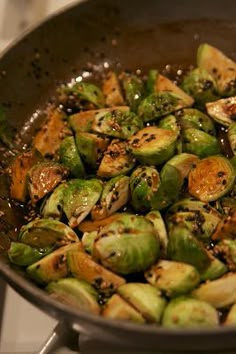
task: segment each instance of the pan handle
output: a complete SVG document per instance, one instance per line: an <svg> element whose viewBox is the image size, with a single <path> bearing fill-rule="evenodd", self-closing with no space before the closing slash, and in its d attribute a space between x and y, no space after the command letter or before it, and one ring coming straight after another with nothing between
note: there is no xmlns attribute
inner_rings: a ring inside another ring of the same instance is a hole
<svg viewBox="0 0 236 354"><path fill-rule="evenodd" d="M53 330L41 349L38 353L39 354L79 354L78 347L78 332L74 331L68 323L68 322L64 321L60 321Z"/></svg>

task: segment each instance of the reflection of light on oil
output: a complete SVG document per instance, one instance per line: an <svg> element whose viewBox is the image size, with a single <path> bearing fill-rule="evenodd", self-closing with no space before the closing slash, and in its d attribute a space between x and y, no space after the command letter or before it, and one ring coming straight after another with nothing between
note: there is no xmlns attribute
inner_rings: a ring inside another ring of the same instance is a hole
<svg viewBox="0 0 236 354"><path fill-rule="evenodd" d="M78 76L75 80L77 82L81 82L83 80L82 76Z"/></svg>
<svg viewBox="0 0 236 354"><path fill-rule="evenodd" d="M84 71L82 74L83 79L84 78L87 78L91 76L91 73L88 71Z"/></svg>
<svg viewBox="0 0 236 354"><path fill-rule="evenodd" d="M103 68L109 68L109 63L108 62L104 62L103 66L105 67Z"/></svg>

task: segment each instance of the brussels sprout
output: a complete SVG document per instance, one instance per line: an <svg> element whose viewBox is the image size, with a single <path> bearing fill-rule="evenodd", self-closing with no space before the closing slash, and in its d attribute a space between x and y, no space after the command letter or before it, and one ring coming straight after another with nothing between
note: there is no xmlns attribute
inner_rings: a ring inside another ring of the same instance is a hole
<svg viewBox="0 0 236 354"><path fill-rule="evenodd" d="M224 197L217 201L217 206L222 214L229 215L231 211L231 209L236 209L236 202L235 198L231 197Z"/></svg>
<svg viewBox="0 0 236 354"><path fill-rule="evenodd" d="M158 71L159 70L152 69L150 71L149 69L146 85L146 90L149 95L155 92L155 84L159 74Z"/></svg>
<svg viewBox="0 0 236 354"><path fill-rule="evenodd" d="M176 155L170 159L167 163L168 164L174 167L180 172L182 180L183 183L186 178L187 178L192 167L199 159L198 156L191 154L185 153L181 153L177 155Z"/></svg>
<svg viewBox="0 0 236 354"><path fill-rule="evenodd" d="M234 304L233 304L229 311L223 324L226 325L236 325L236 303Z"/></svg>
<svg viewBox="0 0 236 354"><path fill-rule="evenodd" d="M66 183L62 183L54 189L51 195L46 199L45 200L41 206L40 211L43 218L52 218L60 220L63 210L63 200L65 191L67 188L67 183L65 182Z"/></svg>
<svg viewBox="0 0 236 354"><path fill-rule="evenodd" d="M217 88L215 81L213 78L206 70L197 68L191 71L185 76L181 86L182 89L191 96L193 97L197 105L201 107L204 107L205 103L211 101L217 100L218 99Z"/></svg>
<svg viewBox="0 0 236 354"><path fill-rule="evenodd" d="M121 76L124 92L126 100L132 111L136 112L139 105L143 97L144 91L144 86L143 82L140 78L133 74L131 74L123 73Z"/></svg>
<svg viewBox="0 0 236 354"><path fill-rule="evenodd" d="M200 280L200 276L198 272L192 265L180 262L171 261L165 260L161 260L145 272L145 277L148 282L162 291L166 295L169 297L173 297L190 292L192 290L199 284Z"/></svg>
<svg viewBox="0 0 236 354"><path fill-rule="evenodd" d="M215 215L218 216L219 214L216 209L215 209L212 207L207 203L191 198L185 198L178 201L169 208L167 212L167 216L170 215L171 215L177 212L189 212L193 211L193 212L197 211L201 211L210 213Z"/></svg>
<svg viewBox="0 0 236 354"><path fill-rule="evenodd" d="M106 105L111 107L124 105L124 100L121 89L119 81L117 77L116 73L111 71L107 75L104 81L103 82L103 92L105 99L105 101Z"/></svg>
<svg viewBox="0 0 236 354"><path fill-rule="evenodd" d="M145 321L141 314L137 311L117 294L114 294L108 301L105 306L102 312L102 316L107 318L120 320L131 321L137 323L145 323Z"/></svg>
<svg viewBox="0 0 236 354"><path fill-rule="evenodd" d="M152 222L153 225L158 236L160 243L160 250L161 256L166 256L167 250L168 241L168 237L165 224L162 217L160 212L156 210L152 210L152 211L148 213L145 217L147 219Z"/></svg>
<svg viewBox="0 0 236 354"><path fill-rule="evenodd" d="M175 116L175 115L170 114L172 115L168 115L161 119L158 123L158 127L163 129L172 130L176 132L177 133L179 133L180 129L178 125L177 120Z"/></svg>
<svg viewBox="0 0 236 354"><path fill-rule="evenodd" d="M8 253L8 257L11 263L21 266L27 266L35 262L44 256L52 251L52 247L41 249L34 248L28 245L18 242L11 242L10 249L9 247Z"/></svg>
<svg viewBox="0 0 236 354"><path fill-rule="evenodd" d="M158 171L153 167L145 166L141 166L134 170L130 178L131 203L136 211L141 211L145 212L150 210L152 206L152 201L154 197L155 199L155 194L159 188L160 184L160 179Z"/></svg>
<svg viewBox="0 0 236 354"><path fill-rule="evenodd" d="M67 96L73 95L83 101L91 103L96 107L100 108L104 107L105 102L103 94L101 90L95 85L91 83L85 82L78 82L80 83L75 82L77 83L66 85L68 86L61 86L58 90L61 97L60 97L62 102L67 100Z"/></svg>
<svg viewBox="0 0 236 354"><path fill-rule="evenodd" d="M229 126L227 134L231 149L234 155L236 156L236 123L233 123Z"/></svg>
<svg viewBox="0 0 236 354"><path fill-rule="evenodd" d="M219 154L221 152L219 143L218 142L217 138L206 133L200 130L193 128L187 128L189 129L184 129L182 133L183 141L183 151L186 152L194 154L202 158L207 156Z"/></svg>
<svg viewBox="0 0 236 354"><path fill-rule="evenodd" d="M154 93L146 97L140 104L138 108L138 113L141 119L145 122L157 120L161 117L188 106L181 96L170 92L160 92L158 93Z"/></svg>
<svg viewBox="0 0 236 354"><path fill-rule="evenodd" d="M84 232L84 233L81 240L83 246L86 252L89 252L87 253L92 254L93 248L94 243L96 238L97 238L98 232L99 231L91 231L89 232Z"/></svg>
<svg viewBox="0 0 236 354"><path fill-rule="evenodd" d="M222 308L227 307L233 304L236 300L236 274L228 273L219 279L213 280L200 285L199 287L192 292L192 296L200 300L205 301L216 308Z"/></svg>
<svg viewBox="0 0 236 354"><path fill-rule="evenodd" d="M218 258L212 257L211 262L207 269L203 272L200 275L202 281L211 280L212 280L216 279L220 277L228 271L228 267L221 261Z"/></svg>
<svg viewBox="0 0 236 354"><path fill-rule="evenodd" d="M202 243L183 225L179 224L169 230L168 254L168 258L172 260L187 263L193 265L200 273L207 269L210 264L211 260L210 256L207 251L204 247Z"/></svg>
<svg viewBox="0 0 236 354"><path fill-rule="evenodd" d="M45 256L36 262L30 265L26 270L28 274L34 281L40 285L44 285L56 280L63 278L67 276L69 272L67 264L67 258L69 250L81 250L82 247L81 242L76 242L71 244L70 244L60 248Z"/></svg>
<svg viewBox="0 0 236 354"><path fill-rule="evenodd" d="M212 237L213 240L230 239L235 239L236 237L236 231L235 227L236 221L236 209L234 208L233 208L229 211L228 215L224 216L217 226L217 227Z"/></svg>
<svg viewBox="0 0 236 354"><path fill-rule="evenodd" d="M62 141L67 135L71 135L71 132L67 125L66 115L62 111L58 109L48 111L50 112L47 115L46 120L37 133L33 139L32 146L36 148L43 156L48 157L53 157L58 151Z"/></svg>
<svg viewBox="0 0 236 354"><path fill-rule="evenodd" d="M38 162L42 160L42 155L38 151L34 149L18 154L8 168L8 172L10 177L10 196L11 198L21 202L25 202L28 196L27 181L27 175L29 170Z"/></svg>
<svg viewBox="0 0 236 354"><path fill-rule="evenodd" d="M194 99L183 91L180 87L179 87L173 82L166 77L160 74L158 76L157 74L156 80L154 86L154 92L170 92L177 95L182 98L183 102L185 102L185 106L190 106L194 103Z"/></svg>
<svg viewBox="0 0 236 354"><path fill-rule="evenodd" d="M116 220L118 220L124 216L122 215L131 215L133 214L121 212L123 213L116 213L106 218L99 220L85 220L81 223L78 225L78 229L82 232L88 232L97 231L101 229L102 227L107 225Z"/></svg>
<svg viewBox="0 0 236 354"><path fill-rule="evenodd" d="M128 147L131 152L141 163L153 165L158 165L164 163L174 155L176 144L178 134L171 130L163 129L152 126L144 128L130 138L128 143Z"/></svg>
<svg viewBox="0 0 236 354"><path fill-rule="evenodd" d="M127 139L138 131L143 128L143 124L141 120L135 113L131 112L125 112L115 108L109 112L103 112L96 114L92 126L92 131L103 134L113 137L123 139Z"/></svg>
<svg viewBox="0 0 236 354"><path fill-rule="evenodd" d="M91 132L93 123L96 115L99 114L104 114L108 112L112 112L115 108L116 109L123 112L129 112L130 108L127 106L117 106L119 107L105 108L94 110L90 110L82 111L78 113L74 114L69 117L69 123L71 127L75 133L84 132Z"/></svg>
<svg viewBox="0 0 236 354"><path fill-rule="evenodd" d="M114 292L117 288L125 283L125 279L113 273L94 261L91 256L79 250L73 250L67 253L67 261L69 269L72 275L77 278L82 279L93 285L97 290L104 292Z"/></svg>
<svg viewBox="0 0 236 354"><path fill-rule="evenodd" d="M80 280L72 278L65 278L52 282L47 285L46 290L52 298L57 300L67 305L83 310L91 312L95 314L100 314L100 307L97 301L98 295L95 289L89 284L83 280Z"/></svg>
<svg viewBox="0 0 236 354"><path fill-rule="evenodd" d="M168 216L167 219L167 224L169 229L179 224L187 228L195 237L199 238L204 241L208 241L215 230L217 226L221 219L221 215L216 213L211 213L207 212L203 210L177 212Z"/></svg>
<svg viewBox="0 0 236 354"><path fill-rule="evenodd" d="M125 142L114 139L108 147L100 164L97 173L98 176L101 177L109 178L128 173L135 165L135 159L131 154L127 152L126 148L127 144Z"/></svg>
<svg viewBox="0 0 236 354"><path fill-rule="evenodd" d="M214 252L217 256L218 255L225 260L228 267L231 271L236 271L236 240L234 239L222 239L214 248ZM234 225L235 227L235 222Z"/></svg>
<svg viewBox="0 0 236 354"><path fill-rule="evenodd" d="M225 55L218 49L206 43L204 43L199 46L197 54L197 63L199 67L206 70L215 78L220 95L225 96L231 96L236 94L236 63Z"/></svg>
<svg viewBox="0 0 236 354"><path fill-rule="evenodd" d="M182 185L183 180L182 180L180 171L178 169L167 162L163 167L160 174L161 183L159 188L155 194L151 204L153 209L161 210L167 207L172 203L176 201L179 196L179 195Z"/></svg>
<svg viewBox="0 0 236 354"><path fill-rule="evenodd" d="M109 140L106 138L98 136L99 135L83 132L76 134L76 145L79 153L82 159L86 165L93 169L97 167L98 162L101 158L109 143Z"/></svg>
<svg viewBox="0 0 236 354"><path fill-rule="evenodd" d="M211 305L204 301L202 301L185 296L181 296L170 301L165 310L163 317L162 324L164 327L171 328L209 328L217 326L219 323L217 312Z"/></svg>
<svg viewBox="0 0 236 354"><path fill-rule="evenodd" d="M176 113L180 124L183 129L194 128L202 131L208 134L215 136L216 134L215 127L213 122L211 118L202 112L196 109L190 108L186 108Z"/></svg>
<svg viewBox="0 0 236 354"><path fill-rule="evenodd" d="M195 167L190 171L188 181L189 193L196 198L204 202L214 201L219 198L223 196L231 190L233 186L235 178L235 173L233 168L231 164L228 159L222 156L210 156L196 163Z"/></svg>
<svg viewBox="0 0 236 354"><path fill-rule="evenodd" d="M50 192L68 176L69 170L65 167L55 162L51 161L49 162L40 162L33 166L28 172L28 188L32 204L34 204L41 199Z"/></svg>
<svg viewBox="0 0 236 354"><path fill-rule="evenodd" d="M70 136L71 137L66 137L62 142L59 149L60 159L61 163L70 170L70 174L74 177L82 177L86 174L85 173L84 167L77 149L75 142L74 137Z"/></svg>
<svg viewBox="0 0 236 354"><path fill-rule="evenodd" d="M129 182L130 178L126 176L120 175L109 180L105 185L100 199L98 203L93 208L91 212L91 217L95 220L102 219L114 213L121 208L128 202L129 196Z"/></svg>
<svg viewBox="0 0 236 354"><path fill-rule="evenodd" d="M236 170L236 158L234 155L230 160L231 163L235 170Z"/></svg>
<svg viewBox="0 0 236 354"><path fill-rule="evenodd" d="M235 96L227 98L218 100L213 102L209 102L206 104L206 108L209 115L218 123L226 127L228 127L233 123L236 118L236 96Z"/></svg>
<svg viewBox="0 0 236 354"><path fill-rule="evenodd" d="M63 209L69 221L69 226L73 228L79 225L79 224L90 212L93 207L99 199L102 192L103 187L102 186L102 182L96 179L85 180L79 179L69 180L65 194L64 192L63 203Z"/></svg>
<svg viewBox="0 0 236 354"><path fill-rule="evenodd" d="M139 311L146 320L150 322L160 323L160 321L166 305L166 301L164 297L162 297L160 291L151 285L150 284L136 283L129 283L121 286L117 289L118 294L138 311Z"/></svg>
<svg viewBox="0 0 236 354"><path fill-rule="evenodd" d="M94 245L94 254L103 265L117 273L126 274L137 272L145 270L157 260L159 253L159 244L154 227L151 222L140 216L130 215L124 215L120 218L103 227L99 233Z"/></svg>
<svg viewBox="0 0 236 354"><path fill-rule="evenodd" d="M28 245L39 249L47 247L60 247L65 245L69 243L78 242L78 237L74 231L70 227L63 223L59 221L51 219L36 219L21 227L18 237L19 241Z"/></svg>

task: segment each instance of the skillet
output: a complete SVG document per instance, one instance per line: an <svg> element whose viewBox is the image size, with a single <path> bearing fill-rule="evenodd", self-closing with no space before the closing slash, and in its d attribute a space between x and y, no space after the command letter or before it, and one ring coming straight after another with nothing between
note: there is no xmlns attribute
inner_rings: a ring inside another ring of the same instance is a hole
<svg viewBox="0 0 236 354"><path fill-rule="evenodd" d="M75 77L85 70L90 71L96 76L106 63L116 70L131 70L140 69L145 72L149 67L162 69L167 65L185 65L194 64L197 46L203 42L207 42L219 48L229 56L236 59L236 4L234 0L208 0L204 1L170 0L161 1L157 0L89 0L67 9L50 18L26 34L3 53L0 59L0 105L5 108L9 123L22 137L24 142L29 142L37 116L34 112L42 108L55 91L57 84ZM0 208L5 214L0 219L0 244L1 248L0 271L1 275L19 294L44 311L82 334L88 350L93 349L99 339L106 342L106 351L111 353L111 347L119 349L145 353L158 351L176 353L209 353L236 352L236 328L219 328L212 330L178 330L172 331L145 325L115 322L77 310L72 309L50 298L15 269L10 266L4 256L4 250L9 246L9 238L13 238L22 222L22 208L14 204L9 205L6 177L0 174ZM5 158L1 155L1 163Z"/></svg>

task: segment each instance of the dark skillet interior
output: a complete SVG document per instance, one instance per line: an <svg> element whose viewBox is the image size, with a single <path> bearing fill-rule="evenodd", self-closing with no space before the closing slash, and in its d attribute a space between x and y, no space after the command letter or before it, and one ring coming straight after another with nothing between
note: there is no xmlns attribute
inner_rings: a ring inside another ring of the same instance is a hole
<svg viewBox="0 0 236 354"><path fill-rule="evenodd" d="M236 0L209 0L204 2L180 0L167 0L163 1L151 0L142 1L134 0L92 0L76 6L50 19L25 36L4 54L0 60L0 104L5 106L9 122L28 140L31 130L21 128L28 122L34 112L43 106L53 94L58 83L76 76L85 69L101 70L104 62L108 62L115 70L130 69L129 70L154 68L163 69L166 64L188 65L195 63L196 49L200 43L207 42L219 48L236 60ZM134 347L134 343L139 348L182 351L186 349L189 354L193 346L197 350L236 349L235 329L220 328L213 331L178 331L172 332L147 326L136 326L132 324L106 321L91 315L72 310L50 299L39 289L21 277L2 260L0 264L0 270L5 279L26 298L53 316L67 318L73 323L77 322L85 329L95 333L98 325L108 333L116 329L116 338L122 337L122 341L128 346ZM6 199L5 179L1 176L0 201L0 208L6 211L5 217L1 217L0 229L1 245L6 248L8 237L19 224L19 213L17 208L9 208Z"/></svg>

